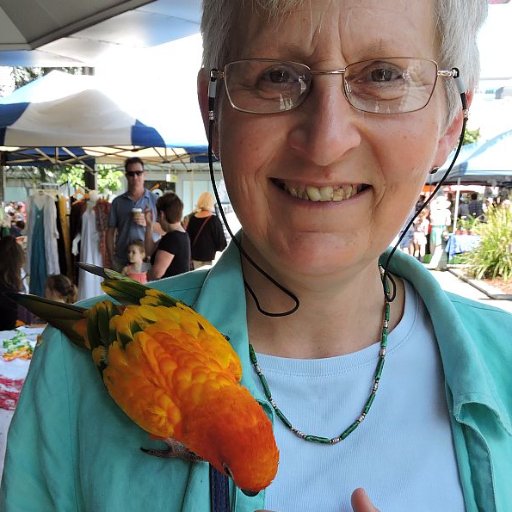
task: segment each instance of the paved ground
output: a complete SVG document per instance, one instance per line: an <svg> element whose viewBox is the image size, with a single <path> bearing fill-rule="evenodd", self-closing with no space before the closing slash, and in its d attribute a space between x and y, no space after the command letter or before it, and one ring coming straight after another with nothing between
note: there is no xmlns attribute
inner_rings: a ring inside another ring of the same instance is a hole
<svg viewBox="0 0 512 512"><path fill-rule="evenodd" d="M491 300L488 296L471 285L463 281L450 272L448 271L436 271L432 270L431 273L445 290L461 295L468 298L486 303L504 309L512 314L512 300Z"/></svg>

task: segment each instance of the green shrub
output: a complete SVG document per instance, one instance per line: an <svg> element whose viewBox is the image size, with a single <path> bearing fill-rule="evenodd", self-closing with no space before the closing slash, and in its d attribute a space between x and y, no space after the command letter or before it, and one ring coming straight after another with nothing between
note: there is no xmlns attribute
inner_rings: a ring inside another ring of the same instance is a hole
<svg viewBox="0 0 512 512"><path fill-rule="evenodd" d="M478 247L472 251L464 254L464 262L470 265L470 271L477 279L486 278L500 278L507 280L512 278L512 209L503 207L496 207L489 210L486 215L486 222L477 221L473 227L473 231L481 237L481 241Z"/></svg>

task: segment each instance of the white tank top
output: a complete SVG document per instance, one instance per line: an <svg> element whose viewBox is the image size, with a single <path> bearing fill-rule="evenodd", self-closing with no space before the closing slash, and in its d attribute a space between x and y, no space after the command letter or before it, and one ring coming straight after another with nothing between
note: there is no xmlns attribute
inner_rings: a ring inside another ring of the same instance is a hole
<svg viewBox="0 0 512 512"><path fill-rule="evenodd" d="M307 442L294 436L276 416L275 433L280 453L280 463L276 478L266 491L265 509L277 512L351 512L350 495L358 487L363 486L380 512L435 512L439 511L464 512L464 507L445 396L443 372L431 322L425 307L410 284L406 282L406 298L403 319L389 335L387 356L377 396L365 421L341 443L333 446ZM358 417L369 394L378 357L379 343L352 354L317 360L291 359L258 354L258 359L277 404L295 427L306 433L330 438L339 435Z"/></svg>

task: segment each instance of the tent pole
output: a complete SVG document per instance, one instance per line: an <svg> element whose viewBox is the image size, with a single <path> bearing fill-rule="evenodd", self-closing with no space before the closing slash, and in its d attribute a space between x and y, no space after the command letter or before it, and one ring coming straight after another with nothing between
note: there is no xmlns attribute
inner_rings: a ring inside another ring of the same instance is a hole
<svg viewBox="0 0 512 512"><path fill-rule="evenodd" d="M460 189L461 179L460 176L457 180L457 187L455 199L455 205L454 209L453 218L452 233L455 234L457 229L457 224L459 207L460 199Z"/></svg>
<svg viewBox="0 0 512 512"><path fill-rule="evenodd" d="M0 202L3 203L6 201L5 192L6 194L6 167L2 165L0 165Z"/></svg>

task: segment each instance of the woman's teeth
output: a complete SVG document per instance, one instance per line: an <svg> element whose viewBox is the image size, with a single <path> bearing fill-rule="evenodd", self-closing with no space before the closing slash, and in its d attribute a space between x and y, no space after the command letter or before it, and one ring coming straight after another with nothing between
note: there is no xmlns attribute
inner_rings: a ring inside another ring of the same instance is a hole
<svg viewBox="0 0 512 512"><path fill-rule="evenodd" d="M341 185L336 187L328 186L323 187L307 186L292 186L284 183L284 190L294 197L311 201L323 201L321 202L332 201L339 202L350 198L357 194L361 189L361 187L357 185Z"/></svg>

